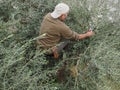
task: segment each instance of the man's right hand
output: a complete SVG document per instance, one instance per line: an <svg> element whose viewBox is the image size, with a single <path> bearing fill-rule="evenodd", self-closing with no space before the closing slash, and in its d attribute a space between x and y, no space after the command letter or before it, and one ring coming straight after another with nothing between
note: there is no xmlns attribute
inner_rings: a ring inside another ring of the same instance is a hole
<svg viewBox="0 0 120 90"><path fill-rule="evenodd" d="M85 38L93 36L95 33L91 30L89 30L89 31L83 34L80 34L79 37L80 41L82 39L86 39Z"/></svg>
<svg viewBox="0 0 120 90"><path fill-rule="evenodd" d="M96 34L91 30L86 33L87 37L90 37Z"/></svg>

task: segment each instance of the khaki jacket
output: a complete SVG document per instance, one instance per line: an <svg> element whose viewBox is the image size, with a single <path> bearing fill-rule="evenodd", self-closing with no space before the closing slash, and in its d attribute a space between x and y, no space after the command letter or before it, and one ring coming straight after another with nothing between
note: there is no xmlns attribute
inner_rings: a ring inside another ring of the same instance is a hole
<svg viewBox="0 0 120 90"><path fill-rule="evenodd" d="M41 24L40 32L39 35L43 35L44 34L43 38L37 40L37 44L43 46L41 47L47 48L47 49L52 47L59 43L63 38L66 39L76 39L76 41L79 37L79 34L71 30L68 26L58 19L55 19L51 17L50 13L48 13L44 18Z"/></svg>

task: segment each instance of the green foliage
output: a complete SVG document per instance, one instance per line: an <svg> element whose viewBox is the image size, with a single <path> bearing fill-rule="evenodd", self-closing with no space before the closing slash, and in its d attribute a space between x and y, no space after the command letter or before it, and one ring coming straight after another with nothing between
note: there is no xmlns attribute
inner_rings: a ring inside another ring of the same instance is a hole
<svg viewBox="0 0 120 90"><path fill-rule="evenodd" d="M54 7L61 0L0 0L0 90L119 90L120 86L120 48L120 44L119 40L120 36L119 17L116 18L119 20L113 21L109 20L108 14L109 10L108 3L109 5L109 0L103 1L105 0L91 0L91 2L88 0L62 0L70 6L71 10L69 14L68 18L65 22L71 29L79 33L83 33L87 31L90 26L90 22L94 26L94 30L96 34L94 37L88 38L84 40L78 41L73 41L63 52L63 56L60 57L58 61L51 57L45 57L42 51L36 50L36 46L35 44L38 37L40 25L44 16L49 12L53 11ZM63 67L63 63L67 63L66 69L69 69L72 65L77 65L78 71L78 75L75 79L69 76L66 77L67 80L61 83L57 81L56 77L56 73L59 68ZM111 13L112 17L115 18L117 17L114 14L120 13L118 9L118 11ZM48 60L52 60L50 64L52 67L47 66ZM115 4L117 9L119 3ZM97 16L101 14L103 16ZM100 8L97 7L100 6Z"/></svg>

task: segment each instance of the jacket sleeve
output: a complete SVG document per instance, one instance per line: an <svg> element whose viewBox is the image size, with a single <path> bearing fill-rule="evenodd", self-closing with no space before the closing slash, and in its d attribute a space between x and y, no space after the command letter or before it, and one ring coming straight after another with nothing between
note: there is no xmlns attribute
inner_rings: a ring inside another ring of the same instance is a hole
<svg viewBox="0 0 120 90"><path fill-rule="evenodd" d="M79 34L78 33L71 30L67 25L63 24L61 27L60 32L62 37L66 39L73 39L78 40L79 38Z"/></svg>

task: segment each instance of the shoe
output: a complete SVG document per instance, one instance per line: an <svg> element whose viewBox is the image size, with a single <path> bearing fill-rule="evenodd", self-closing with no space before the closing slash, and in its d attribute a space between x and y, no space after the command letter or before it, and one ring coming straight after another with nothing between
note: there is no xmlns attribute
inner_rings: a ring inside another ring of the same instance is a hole
<svg viewBox="0 0 120 90"><path fill-rule="evenodd" d="M59 56L57 47L55 46L56 47L52 47L52 50L54 58L57 59Z"/></svg>

